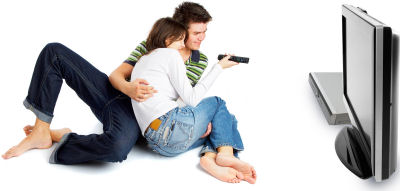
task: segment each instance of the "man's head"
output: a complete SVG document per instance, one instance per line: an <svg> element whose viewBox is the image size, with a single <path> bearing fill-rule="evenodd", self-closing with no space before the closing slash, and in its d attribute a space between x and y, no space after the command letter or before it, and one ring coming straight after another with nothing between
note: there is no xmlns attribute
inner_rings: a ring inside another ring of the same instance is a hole
<svg viewBox="0 0 400 191"><path fill-rule="evenodd" d="M199 49L202 41L204 40L208 22L213 19L204 7L196 3L190 2L184 2L178 6L175 10L173 17L173 19L184 25L188 31L188 35L186 39L185 45L188 49L195 50Z"/></svg>

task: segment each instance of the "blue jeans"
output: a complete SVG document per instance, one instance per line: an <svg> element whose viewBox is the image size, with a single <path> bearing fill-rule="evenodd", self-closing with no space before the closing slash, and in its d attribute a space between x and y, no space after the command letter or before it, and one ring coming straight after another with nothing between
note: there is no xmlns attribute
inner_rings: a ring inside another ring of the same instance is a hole
<svg viewBox="0 0 400 191"><path fill-rule="evenodd" d="M104 134L79 135L75 133L70 133L64 136L53 152L50 159L50 163L69 164L73 164L94 161L119 162L125 159L140 135L140 131L132 108L130 98L112 87L109 81L108 76L98 70L88 62L77 54L63 45L58 43L50 43L44 47L39 56L34 70L29 89L28 94L24 102L25 107L33 111L40 120L50 123L53 117L54 108L64 79L67 85L74 90L79 97L88 105L96 117L103 125Z"/></svg>
<svg viewBox="0 0 400 191"><path fill-rule="evenodd" d="M204 99L195 107L188 106L180 108L175 108L159 118L162 122L158 129L154 130L149 127L145 133L145 137L148 142L148 145L154 150L164 156L174 156L202 145L203 147L199 154L207 152L216 152L216 148L223 146L233 146L235 156L237 157L237 152L243 150L243 144L237 128L237 121L234 115L230 114L225 104L225 101L218 97L210 97ZM207 129L207 125L211 122L212 124L212 130L210 135L205 138L199 138L204 134Z"/></svg>

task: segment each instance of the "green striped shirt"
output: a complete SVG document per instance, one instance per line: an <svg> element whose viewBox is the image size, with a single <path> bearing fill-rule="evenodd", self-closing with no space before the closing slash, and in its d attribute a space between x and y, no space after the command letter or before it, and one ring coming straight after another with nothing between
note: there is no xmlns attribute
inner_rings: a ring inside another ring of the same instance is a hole
<svg viewBox="0 0 400 191"><path fill-rule="evenodd" d="M189 59L185 62L186 68L186 74L190 81L192 86L195 86L201 77L208 64L208 60L206 56L204 54L197 50L192 50ZM131 52L129 57L123 62L125 62L133 66L134 66L141 56L147 53L146 45L146 41L142 41L136 48L136 49Z"/></svg>

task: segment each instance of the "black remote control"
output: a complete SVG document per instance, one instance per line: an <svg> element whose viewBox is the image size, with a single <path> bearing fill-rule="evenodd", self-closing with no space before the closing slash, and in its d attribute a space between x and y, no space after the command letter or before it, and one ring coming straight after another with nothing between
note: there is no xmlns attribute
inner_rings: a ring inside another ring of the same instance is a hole
<svg viewBox="0 0 400 191"><path fill-rule="evenodd" d="M231 61L242 63L246 63L246 65L249 61L249 58L247 57L232 56L228 59ZM218 60L224 59L223 58L227 55L224 55L220 54L219 56L218 54Z"/></svg>

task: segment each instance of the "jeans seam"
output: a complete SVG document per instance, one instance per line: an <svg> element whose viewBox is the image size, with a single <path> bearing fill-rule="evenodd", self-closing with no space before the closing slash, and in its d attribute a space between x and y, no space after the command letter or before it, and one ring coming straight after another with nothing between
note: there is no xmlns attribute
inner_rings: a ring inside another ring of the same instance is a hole
<svg viewBox="0 0 400 191"><path fill-rule="evenodd" d="M118 99L120 99L118 98L122 96L120 95L117 96L112 99L108 101L102 109L101 116L101 118L103 118L105 109L106 108L113 102ZM109 117L111 117L110 114Z"/></svg>
<svg viewBox="0 0 400 191"><path fill-rule="evenodd" d="M71 66L71 67L78 75L83 81L87 86L89 88L92 90L94 90L95 93L102 98L104 102L106 102L106 98L101 94L99 90L92 85L92 83L89 83L89 81L77 67L68 59L61 55L58 56L66 62L64 63L66 63ZM103 108L104 110L104 107Z"/></svg>
<svg viewBox="0 0 400 191"><path fill-rule="evenodd" d="M42 91L44 83L45 83L47 77L49 72L50 72L51 67L48 67L46 71L40 84L39 91ZM34 103L36 103L37 103L40 96L36 96L38 97L35 97L35 99ZM36 105L38 104L34 104Z"/></svg>

